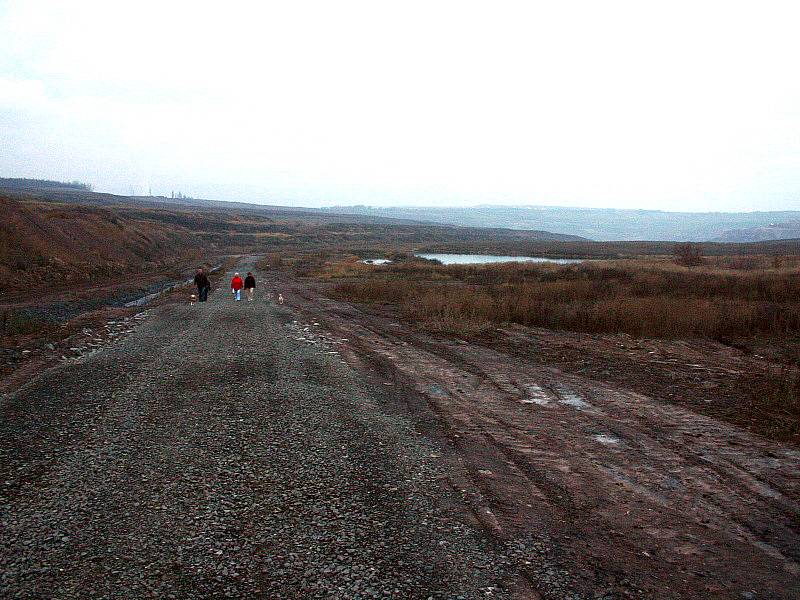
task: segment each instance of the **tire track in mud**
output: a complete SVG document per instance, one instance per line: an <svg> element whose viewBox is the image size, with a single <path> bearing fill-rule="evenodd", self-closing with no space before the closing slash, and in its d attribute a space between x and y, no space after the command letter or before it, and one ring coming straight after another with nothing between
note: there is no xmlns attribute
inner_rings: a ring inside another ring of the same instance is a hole
<svg viewBox="0 0 800 600"><path fill-rule="evenodd" d="M469 503L474 513L490 511L494 520L483 524L501 538L515 539L542 527L563 557L568 557L590 588L609 586L624 594L640 590L650 594L680 597L750 594L754 588L768 597L791 597L800 591L800 452L756 437L730 425L642 395L508 355L491 348L435 338L399 327L379 313L321 297L287 279L280 283L290 288L299 308L347 341L347 359L400 386L405 394L418 399L398 401L422 424L421 430L449 448L451 465L471 482L480 498Z"/></svg>

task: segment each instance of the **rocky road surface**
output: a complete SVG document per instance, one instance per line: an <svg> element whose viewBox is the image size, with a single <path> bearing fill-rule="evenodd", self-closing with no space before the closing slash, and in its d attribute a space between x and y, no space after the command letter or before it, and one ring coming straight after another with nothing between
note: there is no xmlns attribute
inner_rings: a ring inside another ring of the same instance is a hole
<svg viewBox="0 0 800 600"><path fill-rule="evenodd" d="M562 371L524 352L530 341L519 328L508 333L513 352L410 330L380 311L326 299L310 284L281 273L256 273L261 285L255 303L234 303L224 289L215 290L207 304L153 307L124 338L46 371L0 401L0 598L196 598L219 597L309 598L794 598L800 595L800 453L651 396ZM283 307L266 298L266 293L285 295Z"/></svg>
<svg viewBox="0 0 800 600"><path fill-rule="evenodd" d="M373 389L337 356L308 339L289 308L265 302L262 288L257 301L234 303L225 289L217 289L205 305L167 305L151 310L131 334L100 350L52 368L0 400L0 598L242 598L472 598L526 596L529 588L519 568L527 558L526 548L499 543L463 518L459 497L445 484L435 445L418 435L405 419L381 410L383 389Z"/></svg>

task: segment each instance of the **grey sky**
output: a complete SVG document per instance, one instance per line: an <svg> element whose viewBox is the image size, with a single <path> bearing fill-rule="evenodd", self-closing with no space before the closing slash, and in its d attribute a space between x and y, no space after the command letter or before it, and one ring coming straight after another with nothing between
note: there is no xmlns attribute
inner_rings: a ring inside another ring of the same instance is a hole
<svg viewBox="0 0 800 600"><path fill-rule="evenodd" d="M796 74L800 42L795 29L800 17L798 2L694 2L300 2L220 3L0 2L0 175L81 179L107 191L169 194L173 190L210 198L286 204L414 204L418 205L549 204L699 210L800 209L800 79Z"/></svg>

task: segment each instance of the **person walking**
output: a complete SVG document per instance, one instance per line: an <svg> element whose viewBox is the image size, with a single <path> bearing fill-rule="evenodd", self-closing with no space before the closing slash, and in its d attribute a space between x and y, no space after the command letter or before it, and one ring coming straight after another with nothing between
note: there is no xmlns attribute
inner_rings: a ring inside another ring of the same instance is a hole
<svg viewBox="0 0 800 600"><path fill-rule="evenodd" d="M198 298L199 302L206 302L211 285L207 275L202 267L199 267L195 276L194 282L198 289Z"/></svg>
<svg viewBox="0 0 800 600"><path fill-rule="evenodd" d="M235 301L241 301L241 291L244 285L239 273L237 271L231 281L231 286L232 292L234 296Z"/></svg>
<svg viewBox="0 0 800 600"><path fill-rule="evenodd" d="M248 302L253 301L254 297L254 290L256 286L255 279L252 272L248 272L246 277L244 281L244 286L245 292Z"/></svg>

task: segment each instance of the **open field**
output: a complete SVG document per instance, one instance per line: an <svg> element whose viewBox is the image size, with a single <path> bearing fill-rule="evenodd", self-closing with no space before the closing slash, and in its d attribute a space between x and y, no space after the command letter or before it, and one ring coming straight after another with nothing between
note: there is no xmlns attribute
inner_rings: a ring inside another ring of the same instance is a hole
<svg viewBox="0 0 800 600"><path fill-rule="evenodd" d="M332 293L345 299L397 303L409 321L434 329L459 331L506 323L597 333L626 333L634 336L731 338L755 335L800 336L800 271L796 257L778 259L782 267L740 270L712 266L690 269L666 261L640 260L591 262L569 265L509 263L498 265L440 265L414 260L404 263L378 266L345 264L331 264L315 273L323 277L356 277L332 287ZM771 265L774 258L761 258L762 262ZM716 261L723 264L732 259L727 257Z"/></svg>
<svg viewBox="0 0 800 600"><path fill-rule="evenodd" d="M793 597L800 586L800 567L796 553L798 501L798 439L778 441L761 414L751 421L748 403L770 386L783 367L775 358L709 340L636 338L623 334L592 334L501 324L477 335L457 335L410 326L395 304L354 302L327 297L331 280L295 276L289 270L271 270L268 289L282 290L289 305L301 313L301 340L342 354L376 390L385 387L391 395L385 409L410 417L421 435L439 441L443 458L458 474L451 484L461 492L479 524L502 540L551 540L545 544L562 565L592 590L586 597L727 598L753 593L757 597ZM527 571L538 593L521 598L563 597L543 572L536 574L540 560L533 559ZM772 424L786 423L779 414Z"/></svg>
<svg viewBox="0 0 800 600"><path fill-rule="evenodd" d="M546 233L475 229L416 224L365 217L333 216L280 208L237 205L235 209L214 204L195 207L173 202L97 194L86 191L45 189L22 192L18 190L0 191L0 287L7 296L23 290L29 293L71 287L81 283L113 280L131 275L155 272L188 260L207 259L223 254L336 248L368 254L377 252L389 245L398 249L412 249L437 240L479 245L495 239L522 243L549 237Z"/></svg>
<svg viewBox="0 0 800 600"><path fill-rule="evenodd" d="M273 207L236 206L236 210L222 211L219 202L189 206L190 199L177 202L95 194L84 189L48 189L24 192L11 190L0 201L2 236L0 247L0 323L2 327L4 373L13 368L38 332L49 336L68 320L188 277L197 263L218 264L224 254L263 253L266 268L290 266L296 274L329 282L324 293L343 300L383 304L392 308L407 325L445 334L480 336L506 324L591 334L608 334L661 339L705 339L768 356L775 361L765 381L740 386L748 400L739 399L726 417L760 432L786 439L797 437L797 368L800 331L799 281L800 243L794 241L703 245L704 265L690 269L674 264L670 255L675 245L662 242L601 242L543 239L541 232L459 228L339 215L306 213ZM408 259L411 252L444 250L603 259L576 265L443 266ZM362 257L392 257L396 264L380 267L358 264Z"/></svg>
<svg viewBox="0 0 800 600"><path fill-rule="evenodd" d="M303 274L323 283L325 293L335 299L377 305L396 314L407 326L488 343L497 327L515 325L552 331L574 332L591 336L607 335L650 340L659 347L659 340L682 340L706 347L706 360L713 362L714 347L767 358L755 371L733 369L719 384L726 394L726 403L697 403L696 410L719 417L772 438L800 443L800 273L797 257L725 257L710 258L704 266L690 269L676 265L668 258L593 262L570 265L509 263L496 265L443 265L417 259L382 266L364 265L350 259L298 264ZM661 379L633 370L634 378L644 389L675 382L675 374L658 373Z"/></svg>

